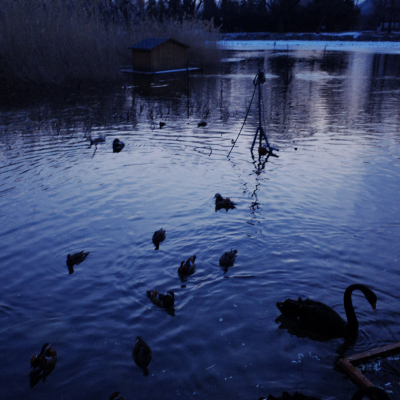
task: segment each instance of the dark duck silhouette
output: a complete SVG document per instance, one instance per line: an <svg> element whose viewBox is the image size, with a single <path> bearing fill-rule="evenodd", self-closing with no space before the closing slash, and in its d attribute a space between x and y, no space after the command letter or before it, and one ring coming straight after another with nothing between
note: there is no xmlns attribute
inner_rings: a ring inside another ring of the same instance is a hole
<svg viewBox="0 0 400 400"><path fill-rule="evenodd" d="M203 127L207 126L207 123L203 121L199 123L198 122L198 127Z"/></svg>
<svg viewBox="0 0 400 400"><path fill-rule="evenodd" d="M160 129L162 129L166 124L167 123L161 122L159 124Z"/></svg>
<svg viewBox="0 0 400 400"><path fill-rule="evenodd" d="M189 275L193 273L194 273L195 267L195 265L196 255L192 255L194 256L188 258L186 261L182 261L180 266L178 269L178 274L181 275Z"/></svg>
<svg viewBox="0 0 400 400"><path fill-rule="evenodd" d="M40 352L37 356L34 353L30 360L31 369L29 375L30 379L31 387L35 386L42 378L45 382L46 377L51 373L55 366L57 359L57 353L52 347L50 343L45 343L42 347Z"/></svg>
<svg viewBox="0 0 400 400"><path fill-rule="evenodd" d="M73 255L68 254L67 257L67 261L66 261L70 275L71 274L74 272L73 266L74 268L74 265L77 265L84 261L86 258L90 253L88 252L81 251L81 252L73 254Z"/></svg>
<svg viewBox="0 0 400 400"><path fill-rule="evenodd" d="M232 264L234 264L237 252L237 250L231 250L230 252L226 252L220 257L219 262L220 266L225 267L229 267L234 265Z"/></svg>
<svg viewBox="0 0 400 400"><path fill-rule="evenodd" d="M114 153L118 153L124 148L125 144L118 139L114 139L113 144L113 151Z"/></svg>
<svg viewBox="0 0 400 400"><path fill-rule="evenodd" d="M377 298L374 292L364 285L360 284L353 284L346 289L344 295L344 307L347 318L347 322L341 317L330 307L322 303L308 299L304 300L301 299L295 300L288 299L283 302L279 302L276 304L282 315L296 321L301 328L332 338L337 338L341 337L348 338L355 338L358 334L358 323L351 298L353 290L360 290L375 311Z"/></svg>
<svg viewBox="0 0 400 400"><path fill-rule="evenodd" d="M159 248L159 244L166 239L166 232L165 230L161 228L160 230L154 232L152 239L153 242L156 247L155 250L158 250Z"/></svg>
<svg viewBox="0 0 400 400"><path fill-rule="evenodd" d="M146 292L148 297L150 298L153 303L160 307L166 308L170 308L174 306L174 292L172 291L168 291L166 295L160 293L156 290L150 290Z"/></svg>
<svg viewBox="0 0 400 400"><path fill-rule="evenodd" d="M142 336L137 336L137 339L135 344L132 350L132 356L135 362L138 366L144 370L145 374L147 374L148 373L147 368L152 358L152 351L148 344L140 337Z"/></svg>
<svg viewBox="0 0 400 400"><path fill-rule="evenodd" d="M234 203L229 199L231 198L225 198L225 199L218 193L216 193L214 197L215 199L215 207L216 211L222 209L223 207L227 211L230 209L235 209L235 203Z"/></svg>
<svg viewBox="0 0 400 400"><path fill-rule="evenodd" d="M390 400L390 398L388 394L383 390L377 387L365 387L367 388L362 388L357 391L353 396L351 400L362 400L365 396L369 395L373 395L375 400Z"/></svg>

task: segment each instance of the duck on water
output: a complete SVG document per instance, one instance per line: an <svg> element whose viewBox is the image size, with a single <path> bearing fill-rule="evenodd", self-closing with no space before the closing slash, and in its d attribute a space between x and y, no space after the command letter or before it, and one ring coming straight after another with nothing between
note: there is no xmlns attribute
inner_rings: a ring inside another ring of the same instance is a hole
<svg viewBox="0 0 400 400"><path fill-rule="evenodd" d="M302 328L332 338L355 338L358 334L358 321L354 309L351 296L354 290L360 290L363 294L374 310L376 310L376 305L377 297L373 291L366 286L361 284L352 284L345 290L344 297L344 307L347 318L347 322L341 317L330 307L320 302L308 299L304 300L300 298L297 300L288 299L282 302L276 304L280 312L285 316L295 321Z"/></svg>

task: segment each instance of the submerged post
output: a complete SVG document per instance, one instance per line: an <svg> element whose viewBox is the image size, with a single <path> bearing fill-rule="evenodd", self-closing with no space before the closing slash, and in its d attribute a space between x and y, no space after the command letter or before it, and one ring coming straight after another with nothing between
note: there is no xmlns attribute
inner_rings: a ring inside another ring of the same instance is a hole
<svg viewBox="0 0 400 400"><path fill-rule="evenodd" d="M277 156L271 152L274 150L279 151L279 150L270 146L268 140L267 136L262 126L261 109L261 102L262 96L261 89L261 85L265 83L265 77L264 73L260 69L253 81L256 89L258 85L258 103L259 125L257 128L253 141L251 148L251 153L254 158L253 149L258 135L259 133L259 150L258 148L259 155L265 155L267 154ZM263 137L267 145L263 146L262 144Z"/></svg>

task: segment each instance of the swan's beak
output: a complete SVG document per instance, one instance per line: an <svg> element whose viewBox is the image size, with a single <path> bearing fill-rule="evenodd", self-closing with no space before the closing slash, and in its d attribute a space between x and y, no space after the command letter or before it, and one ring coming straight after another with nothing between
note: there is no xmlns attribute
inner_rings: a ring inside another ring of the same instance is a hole
<svg viewBox="0 0 400 400"><path fill-rule="evenodd" d="M371 304L372 307L375 312L376 310L376 303Z"/></svg>

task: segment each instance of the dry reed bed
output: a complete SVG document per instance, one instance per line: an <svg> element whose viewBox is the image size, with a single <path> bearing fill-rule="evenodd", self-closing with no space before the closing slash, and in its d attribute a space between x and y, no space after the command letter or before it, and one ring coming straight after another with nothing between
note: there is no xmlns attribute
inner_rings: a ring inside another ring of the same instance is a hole
<svg viewBox="0 0 400 400"><path fill-rule="evenodd" d="M172 37L189 45L189 59L191 65L208 65L217 64L220 60L221 56L216 44L218 32L210 23L194 20L184 20L180 22L169 20L162 22L143 20L129 23L105 21L104 16L99 12L98 1L80 0L71 1L57 0L3 0L0 12L0 81L4 89L11 91L34 85L60 87L66 86L80 82L111 82L121 79L120 66L131 64L131 55L128 47L138 41L150 36L159 37Z"/></svg>

